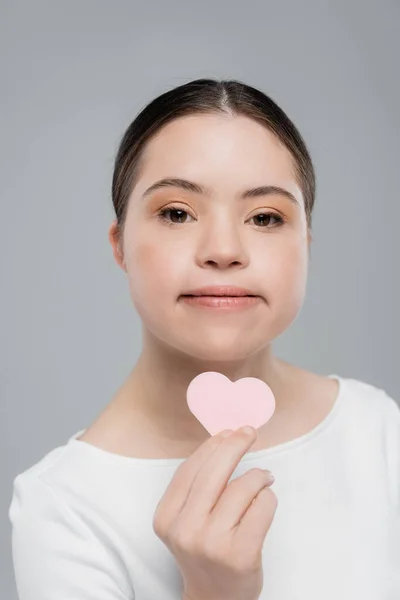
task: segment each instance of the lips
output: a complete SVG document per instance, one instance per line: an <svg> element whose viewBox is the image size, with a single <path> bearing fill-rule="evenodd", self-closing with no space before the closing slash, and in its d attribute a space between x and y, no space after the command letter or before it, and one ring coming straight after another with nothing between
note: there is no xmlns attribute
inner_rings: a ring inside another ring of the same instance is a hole
<svg viewBox="0 0 400 600"><path fill-rule="evenodd" d="M184 294L185 297L231 297L229 298L236 297L255 297L255 295L249 294L236 294L230 293L232 294Z"/></svg>
<svg viewBox="0 0 400 600"><path fill-rule="evenodd" d="M212 286L208 286L187 291L183 296L204 296L213 297L224 296L228 297L249 296L253 297L258 295L251 290L244 288L236 286L220 285L214 285Z"/></svg>
<svg viewBox="0 0 400 600"><path fill-rule="evenodd" d="M186 295L182 297L182 301L191 306L203 307L207 307L224 310L225 311L235 310L252 307L260 303L261 299L259 296L227 296L193 295Z"/></svg>

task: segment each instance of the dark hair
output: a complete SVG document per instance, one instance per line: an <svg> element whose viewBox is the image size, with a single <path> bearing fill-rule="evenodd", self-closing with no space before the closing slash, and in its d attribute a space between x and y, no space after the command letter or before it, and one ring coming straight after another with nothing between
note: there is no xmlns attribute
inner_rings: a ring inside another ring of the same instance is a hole
<svg viewBox="0 0 400 600"><path fill-rule="evenodd" d="M315 174L313 164L306 145L300 133L286 114L271 98L255 88L236 80L196 79L164 93L153 100L141 111L127 129L121 140L115 160L112 184L112 199L117 219L117 232L120 242L122 242L129 197L138 178L146 143L166 124L179 117L197 113L222 113L234 115L243 115L251 118L267 128L285 145L294 159L294 174L303 194L308 227L311 231L311 218L315 197Z"/></svg>

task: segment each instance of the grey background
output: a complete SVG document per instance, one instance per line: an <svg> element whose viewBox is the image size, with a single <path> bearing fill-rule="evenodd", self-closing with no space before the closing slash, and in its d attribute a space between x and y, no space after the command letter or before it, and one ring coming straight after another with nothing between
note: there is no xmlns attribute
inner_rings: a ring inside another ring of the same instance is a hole
<svg viewBox="0 0 400 600"><path fill-rule="evenodd" d="M306 302L296 322L275 342L275 354L312 371L361 379L385 389L399 403L398 376L399 303L399 113L400 3L396 1L255 1L237 2L176 0L148 2L70 0L62 2L27 1L1 2L1 250L1 413L0 580L1 598L15 600L8 515L14 477L90 422L106 404L138 358L141 342L138 316L131 303L126 277L114 262L107 236L113 215L110 191L113 161L120 137L137 112L151 99L170 88L198 77L237 78L262 89L280 104L300 129L311 151L317 174L317 195L313 226L314 236Z"/></svg>

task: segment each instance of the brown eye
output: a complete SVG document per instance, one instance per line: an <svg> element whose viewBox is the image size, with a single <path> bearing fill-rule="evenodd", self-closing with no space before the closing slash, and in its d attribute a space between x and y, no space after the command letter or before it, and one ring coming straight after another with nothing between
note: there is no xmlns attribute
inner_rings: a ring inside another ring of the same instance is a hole
<svg viewBox="0 0 400 600"><path fill-rule="evenodd" d="M181 209L167 209L167 210L170 214L172 222L174 222L181 223L186 221L185 214L187 217L187 212ZM176 216L176 221L175 219L173 216Z"/></svg>
<svg viewBox="0 0 400 600"><path fill-rule="evenodd" d="M273 227L279 225L283 223L283 219L278 215L274 213L260 213L256 215L255 215L251 218L256 219L257 219L261 218L262 224L264 227L265 225L265 221L269 221L269 224L271 219L275 219L277 223L274 225L272 225Z"/></svg>
<svg viewBox="0 0 400 600"><path fill-rule="evenodd" d="M187 216L189 216L188 212L180 208L171 206L172 207L165 208L158 212L158 216L168 225L178 225L183 224L187 222Z"/></svg>

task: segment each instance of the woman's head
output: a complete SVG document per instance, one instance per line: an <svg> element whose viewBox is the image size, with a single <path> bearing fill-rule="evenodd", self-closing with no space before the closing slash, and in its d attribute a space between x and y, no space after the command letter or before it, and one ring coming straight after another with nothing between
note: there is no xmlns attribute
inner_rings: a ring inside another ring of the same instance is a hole
<svg viewBox="0 0 400 600"><path fill-rule="evenodd" d="M156 338L170 347L200 359L226 361L243 358L259 350L278 336L293 322L301 308L305 294L311 238L311 218L315 195L315 177L312 162L302 137L285 113L265 94L240 82L200 79L178 87L161 95L144 108L128 128L122 139L116 158L112 189L116 219L111 226L109 236L117 262L127 272L132 300L146 328ZM182 295L194 288L215 284L243 286L263 299L251 308L233 312L195 307L182 301ZM162 179L179 179L182 186L164 184L145 194L148 189ZM254 191L242 197L249 188ZM268 186L267 190L255 189Z"/></svg>

